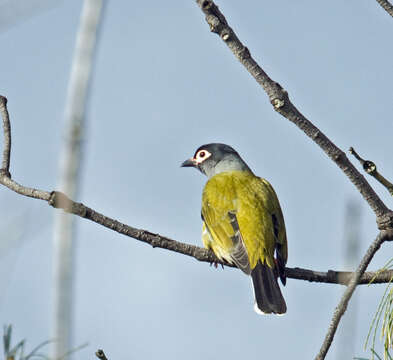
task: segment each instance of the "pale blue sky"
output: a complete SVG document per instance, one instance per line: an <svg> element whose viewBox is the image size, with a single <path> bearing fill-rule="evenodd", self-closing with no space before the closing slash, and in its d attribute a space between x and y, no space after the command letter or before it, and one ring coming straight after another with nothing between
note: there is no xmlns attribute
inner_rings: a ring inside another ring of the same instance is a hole
<svg viewBox="0 0 393 360"><path fill-rule="evenodd" d="M286 221L289 246L289 265L324 271L343 268L344 215L347 201L358 201L362 214L360 245L362 255L377 233L374 216L354 187L320 149L293 125L273 111L267 97L217 36L210 33L201 12L193 0L168 2L156 1L108 2L100 39L89 107L81 194L78 200L120 221L200 246L200 197L205 180L198 172L178 167L201 144L214 141L227 143L235 147L255 172L272 183L280 199ZM74 358L93 358L96 348L104 348L110 359L179 359L273 359L311 359L318 352L334 309L344 289L337 285L315 284L290 279L283 291L289 311L285 316L259 316L254 313L250 280L235 269L216 270L185 256L151 247L78 218L75 270L75 346L88 341L90 345ZM387 178L393 179L391 163L392 111L392 20L375 1L358 0L321 2L299 1L228 1L217 2L228 21L262 67L288 91L293 102L304 114L344 151L353 145L361 155L374 160ZM51 191L57 184L57 164L62 140L63 112L68 78L81 5L79 1L62 1L54 8L27 19L0 33L1 52L0 93L8 97L13 137L11 172L15 181ZM13 243L21 231L24 240L0 254L0 323L13 323L16 339L26 337L30 347L49 338L51 325L52 231L54 210L45 203L22 197L0 188L1 242ZM369 356L362 348L373 315L384 288L380 285L356 290L358 314L354 356ZM375 270L392 256L391 244L385 244L370 266ZM368 179L389 207L392 201L386 190ZM338 341L335 341L327 359L335 359ZM337 338L346 330L340 327Z"/></svg>

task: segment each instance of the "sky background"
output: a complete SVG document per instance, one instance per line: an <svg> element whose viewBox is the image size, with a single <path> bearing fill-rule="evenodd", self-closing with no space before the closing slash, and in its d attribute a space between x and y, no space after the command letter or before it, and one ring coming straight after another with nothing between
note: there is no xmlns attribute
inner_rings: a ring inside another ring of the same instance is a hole
<svg viewBox="0 0 393 360"><path fill-rule="evenodd" d="M88 122L84 145L82 184L78 201L119 221L195 245L201 245L200 201L205 178L195 170L179 168L182 161L191 156L200 144L222 141L235 147L255 173L271 181L280 199L286 223L289 246L288 266L324 271L344 269L346 207L353 201L361 214L358 241L361 257L377 234L374 215L355 188L332 161L294 125L273 111L266 95L215 34L211 34L195 1L167 1L107 2L99 43L88 109ZM240 359L313 359L318 351L344 287L289 279L283 293L289 309L285 317L255 315L250 281L238 269L215 269L186 256L148 246L78 217L75 262L74 346L89 342L89 346L77 353L74 359L93 359L96 348L103 348L109 359ZM351 145L364 157L374 160L383 175L393 180L391 165L393 52L392 44L392 20L375 1L356 0L322 2L296 1L227 1L217 2L228 21L263 69L287 90L294 105L345 152ZM82 2L74 1L37 1L36 10L23 10L24 1L0 1L0 94L7 96L13 136L11 170L14 179L22 184L51 191L56 187L59 156L63 139L63 117L67 84ZM23 197L0 187L0 324L14 324L14 342L27 337L29 349L51 337L52 271L52 235L55 210L42 201ZM362 349L373 316L385 288L384 284L356 289L356 306L350 303L349 314L356 308L355 332L341 323L327 360L371 355ZM377 269L393 256L391 244L384 244L369 268ZM385 188L367 178L388 206L393 202ZM338 349L344 335L354 342L353 348Z"/></svg>

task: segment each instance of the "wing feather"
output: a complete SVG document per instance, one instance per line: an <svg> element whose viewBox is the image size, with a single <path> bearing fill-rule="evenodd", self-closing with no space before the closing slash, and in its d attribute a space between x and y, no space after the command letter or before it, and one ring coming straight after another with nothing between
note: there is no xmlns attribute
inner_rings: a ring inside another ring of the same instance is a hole
<svg viewBox="0 0 393 360"><path fill-rule="evenodd" d="M238 268L248 275L251 275L251 270L248 257L248 254L242 237L236 215L235 211L229 211L228 215L231 224L234 231L234 235L232 236L233 248L231 253L231 257Z"/></svg>

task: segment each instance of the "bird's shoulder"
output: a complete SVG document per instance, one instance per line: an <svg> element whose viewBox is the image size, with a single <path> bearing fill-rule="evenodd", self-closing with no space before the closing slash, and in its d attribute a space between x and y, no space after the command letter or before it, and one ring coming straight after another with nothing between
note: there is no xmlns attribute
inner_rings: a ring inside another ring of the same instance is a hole
<svg viewBox="0 0 393 360"><path fill-rule="evenodd" d="M205 189L213 189L217 190L224 191L228 189L245 186L249 186L253 183L258 182L260 178L256 177L253 173L246 171L227 171L229 172L224 172L217 174L212 177L206 182Z"/></svg>

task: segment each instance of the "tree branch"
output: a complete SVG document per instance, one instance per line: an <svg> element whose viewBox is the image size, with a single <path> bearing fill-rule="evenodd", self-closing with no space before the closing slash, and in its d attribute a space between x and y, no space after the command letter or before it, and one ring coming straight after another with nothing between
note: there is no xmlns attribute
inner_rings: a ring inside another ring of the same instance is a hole
<svg viewBox="0 0 393 360"><path fill-rule="evenodd" d="M0 95L0 113L2 117L3 121L4 137L4 148L3 152L2 171L9 175L10 175L9 171L10 163L11 141L11 131L8 111L7 108L7 99L3 96Z"/></svg>
<svg viewBox="0 0 393 360"><path fill-rule="evenodd" d="M48 202L48 204L55 208L61 209L68 213L76 215L94 222L119 233L146 243L150 245L154 248L160 248L172 251L195 258L198 261L210 263L217 263L231 267L235 266L219 260L212 251L199 247L190 244L182 243L161 235L153 233L147 230L138 229L120 222L104 215L88 207L81 203L75 202L68 198L64 193L56 191L49 192L33 188L24 187L11 179L10 174L3 169L0 169L0 183L21 195L30 197ZM307 269L297 268L286 268L286 276L290 278L312 282L327 283L347 285L353 273L349 272L342 272L330 270L327 272L320 272ZM359 284L369 284L372 278L374 283L388 283L393 276L393 270L386 270L379 272L370 272L363 275L360 279ZM4 147L8 148L8 152L3 151L3 158L5 153L9 153L11 141L5 142ZM0 96L0 102L2 98L6 110L6 97ZM7 136L11 139L10 131Z"/></svg>
<svg viewBox="0 0 393 360"><path fill-rule="evenodd" d="M201 262L214 263L218 263L232 268L237 266L219 260L210 250L189 244L180 242L158 234L142 229L138 229L106 216L80 203L72 201L63 193L56 191L50 193L45 191L23 187L3 174L0 174L0 183L19 194L32 197L46 201L53 207L89 220L121 234L130 237L148 244L155 248L160 248L175 252L192 257ZM331 270L323 272L300 268L286 268L286 274L288 278L303 280L311 282L326 283L346 285L348 284L353 274L352 272L347 272ZM369 284L372 279L374 284L381 283L388 283L393 276L393 270L386 270L378 272L369 272L363 275L359 280L359 284Z"/></svg>
<svg viewBox="0 0 393 360"><path fill-rule="evenodd" d="M227 21L214 2L210 0L196 0L204 14L211 31L219 35L235 56L266 92L275 110L296 125L322 149L336 164L344 173L356 187L367 202L378 218L378 223L380 230L392 227L393 223L393 214L386 206L371 187L367 181L348 159L343 151L340 149L315 126L293 105L289 99L287 91L284 90L279 83L273 81L252 57L248 48L243 45L236 35L232 28L228 25Z"/></svg>
<svg viewBox="0 0 393 360"><path fill-rule="evenodd" d="M389 192L393 197L393 184L391 183L377 171L377 167L376 167L375 163L369 160L365 160L360 157L354 149L353 147L350 147L349 152L359 161L363 168L366 173L372 176L382 184Z"/></svg>
<svg viewBox="0 0 393 360"><path fill-rule="evenodd" d="M377 0L377 1L382 8L391 16L393 17L393 5L387 0Z"/></svg>
<svg viewBox="0 0 393 360"><path fill-rule="evenodd" d="M340 271L328 270L328 272L319 272L317 271L299 268L286 268L285 271L287 278L309 281L310 282L326 283L335 284L348 285L354 273L352 272ZM374 284L388 283L393 280L393 270L382 270L384 271L371 272L367 272L362 275L359 280L358 285L367 285L371 283Z"/></svg>
<svg viewBox="0 0 393 360"><path fill-rule="evenodd" d="M393 239L393 235L392 231L381 231L373 242L368 249L357 269L353 275L340 301L336 308L334 313L326 336L319 353L316 357L316 360L324 360L332 342L339 323L341 319L347 308L348 303L361 277L364 273L367 267L374 255L378 250L384 241Z"/></svg>

